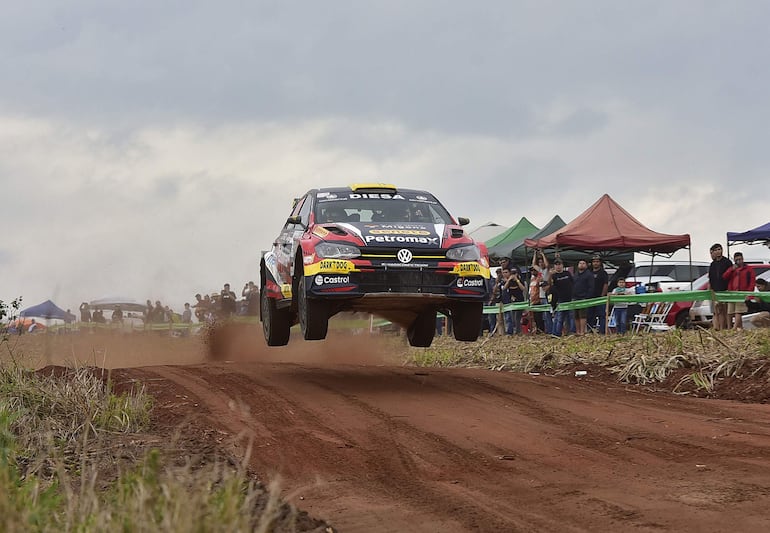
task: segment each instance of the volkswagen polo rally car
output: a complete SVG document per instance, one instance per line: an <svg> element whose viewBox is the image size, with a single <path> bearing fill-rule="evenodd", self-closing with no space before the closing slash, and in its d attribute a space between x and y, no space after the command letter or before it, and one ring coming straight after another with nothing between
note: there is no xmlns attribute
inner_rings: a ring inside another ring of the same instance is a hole
<svg viewBox="0 0 770 533"><path fill-rule="evenodd" d="M433 195L424 191L398 188L388 184L355 184L348 187L313 189L295 201L292 211L271 249L262 258L260 268L261 289L260 315L267 344L273 346L288 344L291 326L299 322L304 340L316 340L326 338L329 318L342 311L374 313L404 327L412 346L430 346L434 336L437 311L452 317L455 339L474 342L480 334L483 306L488 297L489 264L485 246L474 242L462 228L470 222L464 218L454 219Z"/></svg>

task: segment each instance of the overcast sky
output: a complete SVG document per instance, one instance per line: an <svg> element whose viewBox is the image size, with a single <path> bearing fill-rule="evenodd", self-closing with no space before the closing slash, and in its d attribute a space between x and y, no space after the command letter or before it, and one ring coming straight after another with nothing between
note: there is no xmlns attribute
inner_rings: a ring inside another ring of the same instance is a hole
<svg viewBox="0 0 770 533"><path fill-rule="evenodd" d="M288 215L292 199L310 188L373 180L432 190L454 214L471 217L470 230L490 220L510 226L524 216L540 227L557 213L568 222L606 192L649 227L664 233L691 233L694 259L708 260L708 246L725 240L725 232L750 229L768 221L770 47L769 2L662 1L658 2L447 1L152 1L4 2L0 26L0 193L4 226L0 246L0 300L23 296L25 307L49 299L74 311L80 302L110 295L158 299L178 310L198 292L218 291L228 281L238 292L247 280L258 280L259 251L267 249ZM768 258L768 248L753 246L748 254Z"/></svg>

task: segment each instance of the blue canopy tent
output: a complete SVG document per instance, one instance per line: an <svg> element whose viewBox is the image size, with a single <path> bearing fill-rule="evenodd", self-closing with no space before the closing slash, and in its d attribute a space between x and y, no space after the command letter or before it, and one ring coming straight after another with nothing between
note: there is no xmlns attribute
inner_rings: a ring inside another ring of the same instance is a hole
<svg viewBox="0 0 770 533"><path fill-rule="evenodd" d="M743 232L727 232L728 256L730 244L742 243L751 244L758 242L762 242L765 244L770 244L770 222L753 229Z"/></svg>
<svg viewBox="0 0 770 533"><path fill-rule="evenodd" d="M36 317L48 319L60 319L66 321L75 320L76 316L60 308L50 300L46 300L45 302L25 309L20 312L20 317Z"/></svg>

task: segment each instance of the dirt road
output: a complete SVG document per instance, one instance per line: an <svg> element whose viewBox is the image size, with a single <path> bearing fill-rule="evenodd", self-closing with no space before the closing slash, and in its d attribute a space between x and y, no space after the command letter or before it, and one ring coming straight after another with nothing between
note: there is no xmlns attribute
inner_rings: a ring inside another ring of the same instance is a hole
<svg viewBox="0 0 770 533"><path fill-rule="evenodd" d="M392 348L363 336L312 343L297 341L284 348L267 349L257 328L227 340L218 360L208 357L200 339L150 336L76 335L24 340L13 349L37 359L37 364L85 364L112 368L115 382L144 384L157 399L153 416L171 427L180 426L193 443L214 436L215 443L244 456L251 440L250 466L265 480L280 477L285 496L310 515L327 520L341 532L590 531L770 531L770 405L690 398L623 385L593 372L586 377L533 375L481 370L423 369L400 366Z"/></svg>
<svg viewBox="0 0 770 533"><path fill-rule="evenodd" d="M312 515L328 520L341 531L391 532L424 531L770 531L770 406L688 398L659 393L655 394L583 377L549 377L475 370L417 368L330 363L285 363L240 361L139 368L117 372L121 379L142 380L159 399L158 409L168 416L194 416L197 423L216 426L231 445L253 439L251 466L269 477L280 476L287 498Z"/></svg>

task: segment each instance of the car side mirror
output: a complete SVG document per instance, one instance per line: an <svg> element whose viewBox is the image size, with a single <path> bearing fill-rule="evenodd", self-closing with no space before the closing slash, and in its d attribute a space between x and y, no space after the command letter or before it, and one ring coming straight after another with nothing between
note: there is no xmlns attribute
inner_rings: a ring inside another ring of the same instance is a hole
<svg viewBox="0 0 770 533"><path fill-rule="evenodd" d="M470 223L470 219L466 217L458 217L458 222L461 226L465 226L469 224Z"/></svg>
<svg viewBox="0 0 770 533"><path fill-rule="evenodd" d="M291 216L287 218L287 223L290 224L300 225L304 227L305 227L303 223L302 222L301 216L297 215L295 216Z"/></svg>

